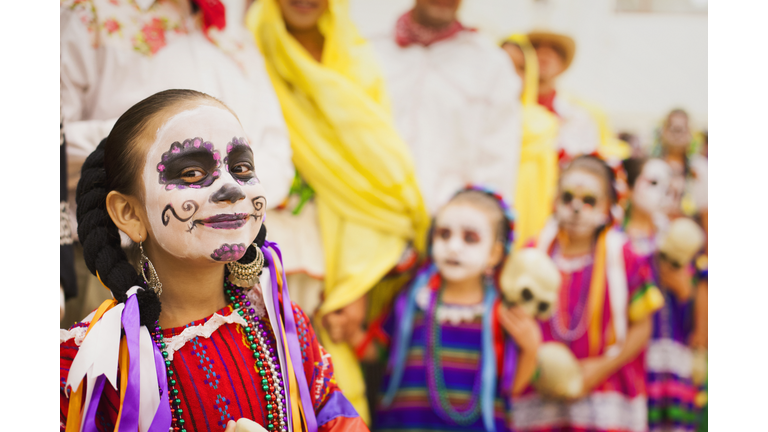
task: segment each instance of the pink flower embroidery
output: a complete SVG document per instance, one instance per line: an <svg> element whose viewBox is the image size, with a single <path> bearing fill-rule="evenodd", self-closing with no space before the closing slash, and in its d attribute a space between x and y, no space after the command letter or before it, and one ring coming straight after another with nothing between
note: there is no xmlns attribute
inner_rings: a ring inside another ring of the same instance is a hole
<svg viewBox="0 0 768 432"><path fill-rule="evenodd" d="M111 18L104 21L104 28L107 30L109 34L111 34L120 30L120 24L114 19Z"/></svg>
<svg viewBox="0 0 768 432"><path fill-rule="evenodd" d="M153 55L166 45L164 24L162 20L156 17L149 23L144 25L142 29L142 33L144 41Z"/></svg>
<svg viewBox="0 0 768 432"><path fill-rule="evenodd" d="M118 4L119 6L119 1L117 0L109 0L109 4L110 3L117 6Z"/></svg>

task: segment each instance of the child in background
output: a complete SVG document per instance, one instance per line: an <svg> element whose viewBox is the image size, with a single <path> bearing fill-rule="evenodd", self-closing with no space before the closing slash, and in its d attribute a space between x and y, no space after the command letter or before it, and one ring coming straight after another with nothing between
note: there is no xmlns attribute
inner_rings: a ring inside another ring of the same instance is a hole
<svg viewBox="0 0 768 432"><path fill-rule="evenodd" d="M697 390L692 380L692 351L688 345L693 323L693 292L692 269L690 265L674 267L668 260L660 259L657 251L659 234L664 231L667 222L664 213L671 200L670 192L671 168L661 159L632 158L624 162L630 193L630 207L627 212L625 230L632 242L634 251L648 260L653 272L653 276L664 297L664 306L653 315L653 331L646 355L649 426L651 431L663 431L668 430L695 431L697 409L695 402Z"/></svg>
<svg viewBox="0 0 768 432"><path fill-rule="evenodd" d="M647 413L644 366L641 354L651 335L651 317L662 301L660 293L652 284L651 273L646 261L634 254L625 235L612 227L610 207L616 202L613 172L604 162L594 156L582 156L575 159L565 168L560 177L554 219L541 233L537 247L548 252L561 272L562 284L559 302L550 320L540 324L544 342L557 341L566 345L580 362L584 383L582 394L574 400L545 399L531 387L512 400L512 427L518 431L647 431Z"/></svg>
<svg viewBox="0 0 768 432"><path fill-rule="evenodd" d="M537 323L520 308L505 309L498 300L498 274L500 266L512 243L512 219L507 206L498 195L479 188L469 188L459 192L437 214L432 231L430 260L423 266L409 288L397 297L393 309L381 328L390 338L389 363L382 387L384 395L373 430L508 431L506 393L523 390L533 375L536 367L536 354L541 338ZM511 389L499 384L498 371L511 354L503 353L505 331L517 344L517 367ZM370 357L376 355L375 347L369 346L365 354Z"/></svg>

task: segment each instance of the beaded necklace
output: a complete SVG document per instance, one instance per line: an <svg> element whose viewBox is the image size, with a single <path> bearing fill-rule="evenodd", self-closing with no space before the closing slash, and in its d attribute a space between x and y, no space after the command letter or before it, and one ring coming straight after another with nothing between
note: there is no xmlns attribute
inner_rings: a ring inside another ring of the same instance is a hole
<svg viewBox="0 0 768 432"><path fill-rule="evenodd" d="M561 292L561 301L559 307L555 308L550 321L553 335L559 340L563 342L573 342L583 336L586 331L588 324L587 303L589 291L589 285L592 275L592 264L589 264L585 270L581 280L580 294L568 326L563 321L565 320L562 316L568 308L568 301L562 302L563 294L567 294L571 286L564 286Z"/></svg>
<svg viewBox="0 0 768 432"><path fill-rule="evenodd" d="M448 394L444 379L441 359L442 341L441 326L437 319L436 312L440 303L443 290L439 289L436 293L433 292L428 310L426 315L427 323L429 327L426 351L427 381L431 404L437 413L443 420L465 426L475 423L481 414L481 407L479 402L482 379L482 373L477 372L471 398L465 406L457 409L452 406L448 398Z"/></svg>
<svg viewBox="0 0 768 432"><path fill-rule="evenodd" d="M282 376L277 355L274 347L270 344L271 332L267 322L257 315L255 310L247 299L243 289L234 285L225 278L225 294L236 313L245 318L247 325L244 330L255 360L255 368L261 379L261 385L266 394L267 403L266 407L268 423L265 428L269 431L287 431L287 415L285 397L285 391L281 384ZM169 386L169 399L172 417L170 432L186 432L186 420L182 417L184 413L180 405L179 390L172 365L163 337L160 325L156 322L153 334L153 338L165 361Z"/></svg>

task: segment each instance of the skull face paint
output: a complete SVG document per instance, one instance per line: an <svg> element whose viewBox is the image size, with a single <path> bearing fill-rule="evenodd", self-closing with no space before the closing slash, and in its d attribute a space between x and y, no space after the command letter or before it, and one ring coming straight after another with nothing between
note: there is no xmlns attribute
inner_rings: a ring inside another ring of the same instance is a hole
<svg viewBox="0 0 768 432"><path fill-rule="evenodd" d="M606 188L601 178L584 170L575 169L566 172L561 179L560 191L555 208L555 216L561 229L573 238L582 238L593 234L599 227L607 222L609 209L609 202L606 192Z"/></svg>
<svg viewBox="0 0 768 432"><path fill-rule="evenodd" d="M448 204L438 215L435 221L432 246L432 257L442 277L449 281L463 281L473 277L479 277L491 264L491 254L495 239L493 226L489 217L484 211L471 205L463 204Z"/></svg>
<svg viewBox="0 0 768 432"><path fill-rule="evenodd" d="M149 148L143 174L145 189L145 203L152 235L162 249L178 258L203 259L213 262L229 262L241 258L261 228L265 209L264 190L254 172L253 153L238 120L226 109L214 106L201 106L176 114L157 131L155 142Z"/></svg>
<svg viewBox="0 0 768 432"><path fill-rule="evenodd" d="M672 173L671 169L667 163L659 159L650 159L643 166L640 176L636 180L632 192L632 206L650 215L666 212L671 204L672 199L670 187L671 185Z"/></svg>

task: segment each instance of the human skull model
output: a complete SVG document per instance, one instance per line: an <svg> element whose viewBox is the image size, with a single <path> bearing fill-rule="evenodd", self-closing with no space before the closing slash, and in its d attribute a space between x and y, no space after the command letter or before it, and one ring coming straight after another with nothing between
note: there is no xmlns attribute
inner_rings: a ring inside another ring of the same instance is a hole
<svg viewBox="0 0 768 432"><path fill-rule="evenodd" d="M691 262L696 253L701 249L704 243L704 232L693 220L686 218L678 218L671 222L659 245L659 252L662 257L675 265L680 266L686 265Z"/></svg>
<svg viewBox="0 0 768 432"><path fill-rule="evenodd" d="M521 305L530 315L544 321L550 317L558 297L561 281L560 273L553 261L545 252L532 248L524 248L512 255L505 264L500 277L500 284L505 304L510 305Z"/></svg>
<svg viewBox="0 0 768 432"><path fill-rule="evenodd" d="M244 418L240 418L236 423L236 427L235 432L267 432L267 430L263 427L257 423L251 420Z"/></svg>
<svg viewBox="0 0 768 432"><path fill-rule="evenodd" d="M579 396L583 389L583 378L579 364L576 358L567 346L558 342L548 342L542 344L539 349L537 355L539 369L537 378L533 383L534 388L543 396L561 399L573 399Z"/></svg>

